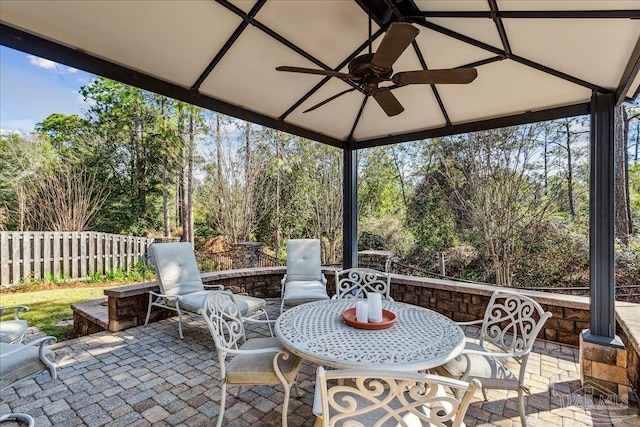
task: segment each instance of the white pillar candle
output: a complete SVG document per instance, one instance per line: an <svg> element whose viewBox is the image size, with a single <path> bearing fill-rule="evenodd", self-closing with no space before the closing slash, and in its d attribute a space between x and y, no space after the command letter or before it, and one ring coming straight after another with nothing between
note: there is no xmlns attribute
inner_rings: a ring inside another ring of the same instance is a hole
<svg viewBox="0 0 640 427"><path fill-rule="evenodd" d="M374 323L378 323L382 321L382 311L381 294L373 292L369 292L371 293L367 293L368 309L368 321Z"/></svg>
<svg viewBox="0 0 640 427"><path fill-rule="evenodd" d="M364 300L358 300L356 303L356 321L366 323L368 320L368 302Z"/></svg>

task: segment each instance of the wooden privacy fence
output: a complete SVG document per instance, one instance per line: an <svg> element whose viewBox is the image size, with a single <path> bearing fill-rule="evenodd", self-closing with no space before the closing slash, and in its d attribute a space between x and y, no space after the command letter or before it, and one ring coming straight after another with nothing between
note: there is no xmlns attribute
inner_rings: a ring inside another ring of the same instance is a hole
<svg viewBox="0 0 640 427"><path fill-rule="evenodd" d="M135 265L145 253L148 246L153 242L153 238L138 237L94 232L0 232L0 285L6 286L19 283L25 279L43 279L50 277L65 279L75 279L88 277L95 273L105 273L116 268L125 271Z"/></svg>

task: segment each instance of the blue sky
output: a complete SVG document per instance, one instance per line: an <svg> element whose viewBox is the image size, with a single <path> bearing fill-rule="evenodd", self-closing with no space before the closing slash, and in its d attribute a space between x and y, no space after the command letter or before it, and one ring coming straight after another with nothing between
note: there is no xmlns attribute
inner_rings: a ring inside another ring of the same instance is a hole
<svg viewBox="0 0 640 427"><path fill-rule="evenodd" d="M0 135L12 132L27 133L33 130L36 123L40 122L53 113L72 114L81 114L87 107L79 91L80 87L88 84L94 75L5 47L0 45Z"/></svg>

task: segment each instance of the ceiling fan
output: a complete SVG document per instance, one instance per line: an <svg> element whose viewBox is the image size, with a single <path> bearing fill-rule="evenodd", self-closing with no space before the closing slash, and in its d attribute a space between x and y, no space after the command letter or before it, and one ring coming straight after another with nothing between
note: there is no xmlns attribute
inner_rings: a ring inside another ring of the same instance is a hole
<svg viewBox="0 0 640 427"><path fill-rule="evenodd" d="M372 96L388 116L394 116L404 111L403 107L388 87L379 87L379 83L386 82L391 82L399 86L414 84L469 84L477 77L477 70L473 68L464 68L408 71L393 73L392 66L399 57L418 35L419 30L409 23L401 22L394 22L389 27L376 52L371 52L372 47L370 42L369 53L356 57L348 63L348 73L344 73L330 70L315 69L286 66L275 67L277 71L313 74L337 78L354 83L356 86L341 92L307 109L304 113L314 110L347 93L360 89L368 96Z"/></svg>

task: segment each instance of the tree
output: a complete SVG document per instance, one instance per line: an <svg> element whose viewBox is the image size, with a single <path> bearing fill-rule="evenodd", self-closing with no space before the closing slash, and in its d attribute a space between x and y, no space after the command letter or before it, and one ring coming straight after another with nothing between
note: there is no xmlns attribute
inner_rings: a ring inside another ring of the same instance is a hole
<svg viewBox="0 0 640 427"><path fill-rule="evenodd" d="M100 210L106 199L105 187L96 187L95 174L88 171L82 167L76 167L61 162L53 169L45 169L39 179L34 182L33 191L34 198L29 213L33 230L70 231L84 231L88 229L95 214Z"/></svg>
<svg viewBox="0 0 640 427"><path fill-rule="evenodd" d="M16 134L10 134L0 137L0 199L5 217L2 227L19 230L26 230L30 227L28 214L30 207L29 203L37 202L37 198L33 192L33 184L42 178L42 171L48 169L56 160L55 152L47 141L34 135L26 139Z"/></svg>
<svg viewBox="0 0 640 427"><path fill-rule="evenodd" d="M551 199L545 196L544 184L533 179L531 171L537 167L534 160L538 156L536 139L536 125L530 125L481 132L442 139L444 150L441 160L442 173L451 189L451 201L455 206L458 221L466 228L469 234L482 242L492 262L498 286L511 286L515 265L522 250L520 237L528 233L535 235L535 230L544 226L545 218Z"/></svg>

